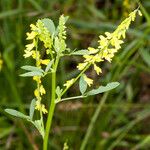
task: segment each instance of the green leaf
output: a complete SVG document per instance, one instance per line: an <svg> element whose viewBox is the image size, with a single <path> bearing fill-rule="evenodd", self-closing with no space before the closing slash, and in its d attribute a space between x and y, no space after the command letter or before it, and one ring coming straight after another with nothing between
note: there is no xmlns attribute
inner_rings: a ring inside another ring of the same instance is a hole
<svg viewBox="0 0 150 150"><path fill-rule="evenodd" d="M39 132L42 136L44 139L44 130L42 126L42 120L34 120L36 121L32 122L38 130Z"/></svg>
<svg viewBox="0 0 150 150"><path fill-rule="evenodd" d="M5 109L5 113L6 111L7 113L16 117L23 118L24 119L28 119L26 120L30 119L30 117L25 115L22 113L13 109Z"/></svg>
<svg viewBox="0 0 150 150"><path fill-rule="evenodd" d="M147 51L149 50L143 49L139 51L141 52L140 53L142 57L145 62L146 63L148 63L146 64L150 66L150 53Z"/></svg>
<svg viewBox="0 0 150 150"><path fill-rule="evenodd" d="M92 90L86 93L87 96L92 95L94 95L102 93L113 89L117 87L117 85L118 87L120 83L116 82L113 82L109 83L105 86L100 86L99 88L95 89Z"/></svg>
<svg viewBox="0 0 150 150"><path fill-rule="evenodd" d="M34 66L25 65L27 66L22 66L21 69L22 69L34 72L35 71L40 72L44 72L42 69Z"/></svg>
<svg viewBox="0 0 150 150"><path fill-rule="evenodd" d="M20 75L20 76L25 77L38 76L43 76L43 73L38 71L33 71L35 72L28 72Z"/></svg>
<svg viewBox="0 0 150 150"><path fill-rule="evenodd" d="M45 72L48 72L51 68L52 65L54 61L54 59L50 61L46 67Z"/></svg>
<svg viewBox="0 0 150 150"><path fill-rule="evenodd" d="M52 20L47 18L43 18L45 19L42 19L42 23L43 22L45 27L47 28L51 35L55 34L55 26Z"/></svg>
<svg viewBox="0 0 150 150"><path fill-rule="evenodd" d="M31 102L30 107L29 114L31 121L33 118L35 107L36 100L34 98Z"/></svg>
<svg viewBox="0 0 150 150"><path fill-rule="evenodd" d="M14 130L14 129L13 125L12 127L1 127L0 130L0 139L4 138L5 136L9 136Z"/></svg>
<svg viewBox="0 0 150 150"><path fill-rule="evenodd" d="M150 147L150 136L147 136L137 144L133 149L133 150L144 149L145 147L145 149L149 147Z"/></svg>
<svg viewBox="0 0 150 150"><path fill-rule="evenodd" d="M73 52L69 55L84 55L89 54L91 53L87 50L79 50L74 52Z"/></svg>
<svg viewBox="0 0 150 150"><path fill-rule="evenodd" d="M69 18L69 16L65 16L64 19L65 17L65 24Z"/></svg>
<svg viewBox="0 0 150 150"><path fill-rule="evenodd" d="M79 82L79 87L80 91L82 94L82 96L85 92L87 88L87 84L84 79L83 76L81 76Z"/></svg>
<svg viewBox="0 0 150 150"><path fill-rule="evenodd" d="M56 95L57 93L58 100L60 100L61 94L63 90L59 88L61 87L57 86L56 91Z"/></svg>

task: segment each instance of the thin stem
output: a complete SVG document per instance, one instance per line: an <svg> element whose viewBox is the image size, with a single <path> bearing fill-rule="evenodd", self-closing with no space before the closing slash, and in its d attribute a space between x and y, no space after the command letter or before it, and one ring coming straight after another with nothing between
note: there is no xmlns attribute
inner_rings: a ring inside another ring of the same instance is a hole
<svg viewBox="0 0 150 150"><path fill-rule="evenodd" d="M47 150L48 146L48 142L50 129L51 128L52 120L55 108L55 98L56 94L55 96L56 84L56 72L59 61L59 55L56 59L56 60L53 70L54 68L54 72L52 72L52 79L51 77L52 82L51 97L51 103L49 108L47 121L46 124L45 136L44 137L43 150Z"/></svg>
<svg viewBox="0 0 150 150"><path fill-rule="evenodd" d="M108 95L108 93L105 93L98 105L96 110L93 116L89 125L85 136L81 145L80 150L85 150L85 148L87 144L88 141L93 129L95 123L98 117L100 112L102 109L103 105L104 105Z"/></svg>
<svg viewBox="0 0 150 150"><path fill-rule="evenodd" d="M62 100L55 102L58 103L64 101L75 99L84 98L87 96L79 95L81 96L77 96L66 98L60 99Z"/></svg>
<svg viewBox="0 0 150 150"><path fill-rule="evenodd" d="M56 80L56 72L53 72L52 75L52 89L51 102L48 113L48 116L46 124L45 136L44 137L43 150L47 150L48 145L48 141L50 129L52 122L53 115L55 107L55 94Z"/></svg>
<svg viewBox="0 0 150 150"><path fill-rule="evenodd" d="M86 70L90 67L91 63L89 63L80 73L74 80L74 81L70 86L65 88L61 95L61 97L65 94L68 89L79 79Z"/></svg>

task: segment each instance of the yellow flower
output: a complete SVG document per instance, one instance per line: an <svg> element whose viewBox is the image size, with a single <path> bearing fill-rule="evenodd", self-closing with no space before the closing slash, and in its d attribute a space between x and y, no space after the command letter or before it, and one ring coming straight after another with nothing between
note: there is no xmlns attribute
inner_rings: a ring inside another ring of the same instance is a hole
<svg viewBox="0 0 150 150"><path fill-rule="evenodd" d="M41 95L47 94L46 93L46 92L42 84L38 90L38 88L34 90L34 94L37 99L41 99Z"/></svg>
<svg viewBox="0 0 150 150"><path fill-rule="evenodd" d="M47 109L46 109L44 104L40 104L42 103L40 101L36 101L36 104L35 109L39 111L42 111L43 115L44 114L48 113Z"/></svg>
<svg viewBox="0 0 150 150"><path fill-rule="evenodd" d="M100 67L98 67L95 63L94 65L94 69L98 75L101 73L102 73L102 71Z"/></svg>
<svg viewBox="0 0 150 150"><path fill-rule="evenodd" d="M140 16L142 16L142 14L140 10L138 10L139 17Z"/></svg>
<svg viewBox="0 0 150 150"><path fill-rule="evenodd" d="M39 51L37 51L33 50L32 53L33 60L34 59L40 59L41 56Z"/></svg>
<svg viewBox="0 0 150 150"><path fill-rule="evenodd" d="M44 59L46 60L41 60L41 64L48 65L50 61L49 59Z"/></svg>
<svg viewBox="0 0 150 150"><path fill-rule="evenodd" d="M112 38L112 34L108 32L105 32L105 34L107 37L107 39L111 39Z"/></svg>
<svg viewBox="0 0 150 150"><path fill-rule="evenodd" d="M90 86L93 84L93 80L89 78L85 75L83 77L87 84Z"/></svg>
<svg viewBox="0 0 150 150"><path fill-rule="evenodd" d="M25 54L23 56L26 58L32 56L33 51L31 51L25 50Z"/></svg>
<svg viewBox="0 0 150 150"><path fill-rule="evenodd" d="M99 43L100 46L98 47L102 49L105 48L108 44L108 39L105 37L101 35L98 37L100 38Z"/></svg>
<svg viewBox="0 0 150 150"><path fill-rule="evenodd" d="M34 31L38 30L38 29L34 24L30 24L31 30Z"/></svg>
<svg viewBox="0 0 150 150"><path fill-rule="evenodd" d="M44 104L42 104L42 109L41 107L43 114L44 114L48 113L47 109L46 109Z"/></svg>
<svg viewBox="0 0 150 150"><path fill-rule="evenodd" d="M46 94L46 92L42 84L40 87L40 94L42 95Z"/></svg>
<svg viewBox="0 0 150 150"><path fill-rule="evenodd" d="M70 87L74 82L74 77L73 79L66 81L67 82L63 85L66 86L66 88Z"/></svg>
<svg viewBox="0 0 150 150"><path fill-rule="evenodd" d="M39 83L41 83L41 77L39 76L34 76L33 79L34 80Z"/></svg>
<svg viewBox="0 0 150 150"><path fill-rule="evenodd" d="M90 54L94 54L94 53L98 52L98 49L96 49L92 47L88 47L88 49L90 53Z"/></svg>
<svg viewBox="0 0 150 150"><path fill-rule="evenodd" d="M26 47L26 50L31 51L34 47L35 46L34 43L30 43L32 44L28 44L24 47Z"/></svg>
<svg viewBox="0 0 150 150"><path fill-rule="evenodd" d="M35 88L34 93L35 97L38 99L40 99L40 94L37 88L36 90Z"/></svg>
<svg viewBox="0 0 150 150"><path fill-rule="evenodd" d="M85 63L79 63L77 67L79 71L80 70L83 70L86 66L88 63L87 62Z"/></svg>
<svg viewBox="0 0 150 150"><path fill-rule="evenodd" d="M88 62L92 60L93 59L93 55L83 55L83 57L84 57L86 62Z"/></svg>
<svg viewBox="0 0 150 150"><path fill-rule="evenodd" d="M37 33L33 31L30 33L25 33L27 34L27 38L25 39L30 40L31 40L35 38L37 34Z"/></svg>

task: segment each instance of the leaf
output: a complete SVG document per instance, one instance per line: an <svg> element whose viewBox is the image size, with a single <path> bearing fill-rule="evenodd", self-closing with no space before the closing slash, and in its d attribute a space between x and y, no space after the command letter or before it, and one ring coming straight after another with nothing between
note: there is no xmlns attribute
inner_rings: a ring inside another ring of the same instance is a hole
<svg viewBox="0 0 150 150"><path fill-rule="evenodd" d="M33 71L31 72L35 71L40 72L44 72L42 69L34 66L25 65L27 66L22 66L21 69L28 70L29 71Z"/></svg>
<svg viewBox="0 0 150 150"><path fill-rule="evenodd" d="M35 104L36 102L34 98L31 102L30 107L29 114L31 121L33 118L35 108Z"/></svg>
<svg viewBox="0 0 150 150"><path fill-rule="evenodd" d="M87 50L79 50L74 52L73 52L69 55L84 55L89 54L91 53Z"/></svg>
<svg viewBox="0 0 150 150"><path fill-rule="evenodd" d="M0 139L5 138L3 137L8 136L14 131L14 127L13 126L11 127L3 127L5 128L1 127L0 130Z"/></svg>
<svg viewBox="0 0 150 150"><path fill-rule="evenodd" d="M42 126L42 121L40 120L34 120L36 121L32 122L38 130L39 132L42 136L44 139L44 130Z"/></svg>
<svg viewBox="0 0 150 150"><path fill-rule="evenodd" d="M50 69L54 61L54 59L50 61L46 67L45 72L48 72Z"/></svg>
<svg viewBox="0 0 150 150"><path fill-rule="evenodd" d="M117 87L117 85L118 87L120 83L118 82L113 82L109 83L105 86L100 86L99 88L95 89L92 90L86 93L87 96L92 95L94 95L102 93L113 89Z"/></svg>
<svg viewBox="0 0 150 150"><path fill-rule="evenodd" d="M45 19L42 19L42 23L43 22L45 27L47 28L51 35L55 34L55 26L52 20L47 18L43 18Z"/></svg>
<svg viewBox="0 0 150 150"><path fill-rule="evenodd" d="M145 149L149 147L150 147L150 136L147 136L137 144L133 149L133 150L144 149L145 147Z"/></svg>
<svg viewBox="0 0 150 150"><path fill-rule="evenodd" d="M81 76L79 82L79 87L80 91L82 94L82 96L85 92L87 88L87 84L83 77L84 76Z"/></svg>
<svg viewBox="0 0 150 150"><path fill-rule="evenodd" d="M141 52L140 53L142 57L145 62L146 63L148 63L146 64L150 66L150 54L147 50L143 49L139 51Z"/></svg>
<svg viewBox="0 0 150 150"><path fill-rule="evenodd" d="M57 100L55 101L60 101L61 97L61 94L63 90L59 88L61 87L57 86L56 90Z"/></svg>
<svg viewBox="0 0 150 150"><path fill-rule="evenodd" d="M16 117L23 118L24 119L28 119L26 120L30 119L30 117L25 115L22 113L13 109L5 109L5 113L6 111L7 113Z"/></svg>
<svg viewBox="0 0 150 150"><path fill-rule="evenodd" d="M20 75L20 76L25 77L38 76L43 76L43 73L38 71L33 71L35 72L28 72Z"/></svg>
<svg viewBox="0 0 150 150"><path fill-rule="evenodd" d="M69 18L69 16L65 16L64 19L65 17L65 24Z"/></svg>

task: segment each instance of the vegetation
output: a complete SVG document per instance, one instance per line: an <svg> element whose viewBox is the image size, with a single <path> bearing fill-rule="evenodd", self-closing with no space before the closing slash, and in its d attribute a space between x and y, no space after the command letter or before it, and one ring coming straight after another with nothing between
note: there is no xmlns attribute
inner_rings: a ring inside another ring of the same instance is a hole
<svg viewBox="0 0 150 150"><path fill-rule="evenodd" d="M6 86L2 87L0 98L2 106L1 110L2 116L1 120L2 124L1 133L2 142L1 149L23 149L27 146L30 149L42 149L42 143L44 150L49 149L120 149L146 149L150 146L148 131L143 130L150 112L147 105L142 104L145 93L141 93L142 90L139 85L145 86L147 84L139 81L139 77L147 79L146 74L148 74L150 69L145 66L149 66L149 53L146 49L148 46L149 34L149 14L140 2L139 4L143 13L140 12L139 7L133 11L127 17L127 12L136 7L137 2L132 2L131 7L128 0L124 0L122 4L124 19L121 24L116 26L114 32L105 32L115 28L108 23L103 23L97 28L92 21L88 20L88 24L83 21L72 19L79 15L70 13L64 10L72 6L73 1L64 3L59 9L65 9L58 14L71 15L70 22L66 25L68 18L60 15L57 28L56 25L57 15L49 14L40 6L41 1L29 1L30 4L34 6L39 14L35 14L34 18L42 18L46 15L49 17L42 19L38 19L36 23L30 25L31 32L27 32L27 39L31 42L25 46L25 50L23 50L24 40L24 29L28 26L27 22L24 18L23 7L31 7L25 5L26 3L21 0L19 2L19 11L7 12L3 11L0 15L4 24L2 30L1 46L5 49L1 51L0 64L1 75L0 76L0 82ZM99 20L105 22L107 17L110 22L109 14L103 15L108 9L100 11L98 3L92 2L89 5L82 2L77 2L83 6L87 6L87 16L85 15L85 19L89 18L88 10L95 16L95 20ZM11 15L18 14L15 12L19 12L17 19L19 19L19 28L16 29L16 42L12 41L13 37L8 31L15 26L13 21L12 26L8 23L12 20ZM137 14L142 15L146 18L146 25L144 21L138 17L135 23L140 25L139 29L127 29L133 20L134 21ZM98 39L92 37L99 33L101 28L102 34L99 36L98 47L95 41ZM72 40L72 37L79 37L84 34L89 36L85 36L84 42L80 39ZM109 4L115 6L119 12L118 2ZM49 2L53 6L60 3L59 1ZM14 6L9 2L3 2L8 6ZM66 35L66 26L68 26L69 36ZM111 65L103 62L105 60L112 62ZM32 83L30 78L22 78L23 77L32 77L34 82ZM124 49L120 53L116 54L120 48ZM21 118L24 120L12 117L8 114ZM28 122L32 123L36 128L31 127ZM82 8L74 12L83 12ZM113 81L118 81L122 84L117 88L119 83ZM28 71L22 74L22 69ZM133 36L137 37L131 42ZM113 19L119 19L114 15ZM72 49L74 45L78 49ZM11 103L8 103L8 99L11 99ZM101 72L100 81L98 76ZM98 94L105 92L105 94L101 95ZM125 37L127 39L123 45ZM23 140L26 136L28 140ZM140 29L145 31L141 33ZM116 12L115 8L112 12ZM141 75L141 71L145 72ZM135 101L138 97L139 101ZM106 31L105 27L109 28ZM114 61L111 60L114 56ZM63 89L62 85L66 86ZM46 8L48 10L53 8ZM70 100L77 100L71 102Z"/></svg>

